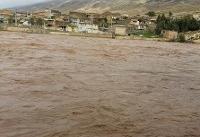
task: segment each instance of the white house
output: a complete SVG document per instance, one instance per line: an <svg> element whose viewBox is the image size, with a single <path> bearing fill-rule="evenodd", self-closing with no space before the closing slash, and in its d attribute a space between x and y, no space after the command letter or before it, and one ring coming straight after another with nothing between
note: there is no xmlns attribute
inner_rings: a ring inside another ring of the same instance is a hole
<svg viewBox="0 0 200 137"><path fill-rule="evenodd" d="M78 31L80 32L93 33L98 33L99 31L98 26L94 24L93 24L79 23L81 24L77 24Z"/></svg>
<svg viewBox="0 0 200 137"><path fill-rule="evenodd" d="M140 20L133 19L132 18L130 23L128 24L133 25L134 25L137 30L144 30L146 27L144 23L139 21Z"/></svg>

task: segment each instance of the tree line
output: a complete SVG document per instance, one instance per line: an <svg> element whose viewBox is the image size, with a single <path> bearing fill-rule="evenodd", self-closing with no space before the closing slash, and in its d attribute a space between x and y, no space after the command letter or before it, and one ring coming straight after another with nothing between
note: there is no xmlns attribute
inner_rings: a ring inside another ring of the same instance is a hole
<svg viewBox="0 0 200 137"><path fill-rule="evenodd" d="M171 30L180 32L195 31L200 29L200 21L199 21L192 17L194 16L188 15L184 16L180 18L176 18L172 17L172 13L170 12L168 17L164 15L166 14L158 15L156 22L156 27L155 31L157 35L161 34L161 31L164 30Z"/></svg>

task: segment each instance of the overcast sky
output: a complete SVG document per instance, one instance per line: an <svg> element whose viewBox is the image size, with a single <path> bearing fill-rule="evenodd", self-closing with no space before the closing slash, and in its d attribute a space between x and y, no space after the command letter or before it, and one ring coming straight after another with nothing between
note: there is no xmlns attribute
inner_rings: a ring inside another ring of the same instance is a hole
<svg viewBox="0 0 200 137"><path fill-rule="evenodd" d="M6 8L18 6L31 4L41 2L46 1L48 0L0 0L0 8Z"/></svg>

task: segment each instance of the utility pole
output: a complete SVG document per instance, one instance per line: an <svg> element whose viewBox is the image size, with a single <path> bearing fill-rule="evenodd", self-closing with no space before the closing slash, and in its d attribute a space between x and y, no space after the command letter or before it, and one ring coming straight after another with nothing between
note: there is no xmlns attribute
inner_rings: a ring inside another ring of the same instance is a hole
<svg viewBox="0 0 200 137"><path fill-rule="evenodd" d="M111 16L111 30L113 33L113 16Z"/></svg>
<svg viewBox="0 0 200 137"><path fill-rule="evenodd" d="M93 25L94 21L94 15L90 15L91 24Z"/></svg>
<svg viewBox="0 0 200 137"><path fill-rule="evenodd" d="M28 18L29 14L28 10L26 13L26 17Z"/></svg>
<svg viewBox="0 0 200 137"><path fill-rule="evenodd" d="M15 10L15 26L17 26L17 10Z"/></svg>

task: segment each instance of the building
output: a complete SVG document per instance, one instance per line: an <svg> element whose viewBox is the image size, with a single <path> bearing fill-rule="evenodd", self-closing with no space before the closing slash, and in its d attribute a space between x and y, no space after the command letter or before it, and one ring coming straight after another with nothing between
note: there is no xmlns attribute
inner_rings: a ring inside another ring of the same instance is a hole
<svg viewBox="0 0 200 137"><path fill-rule="evenodd" d="M162 30L161 35L164 36L162 37L167 39L170 40L176 40L178 37L178 32L174 31L166 30Z"/></svg>
<svg viewBox="0 0 200 137"><path fill-rule="evenodd" d="M4 17L2 16L0 16L0 24L4 23Z"/></svg>
<svg viewBox="0 0 200 137"><path fill-rule="evenodd" d="M200 21L200 12L196 12L193 14L193 18L194 18L199 21Z"/></svg>
<svg viewBox="0 0 200 137"><path fill-rule="evenodd" d="M41 11L36 11L32 13L33 18L34 17L41 18L49 18L50 17L49 13L43 10Z"/></svg>
<svg viewBox="0 0 200 137"><path fill-rule="evenodd" d="M14 12L12 10L4 9L2 10L0 10L0 18L2 19L0 19L2 23L7 24L8 24L10 19L14 17Z"/></svg>
<svg viewBox="0 0 200 137"><path fill-rule="evenodd" d="M87 14L80 12L70 12L69 15L69 19L71 23L71 24L76 25L80 24L81 23L91 23L87 15Z"/></svg>
<svg viewBox="0 0 200 137"><path fill-rule="evenodd" d="M56 10L48 9L44 10L38 11L32 13L33 17L42 18L54 19L62 15L60 11Z"/></svg>
<svg viewBox="0 0 200 137"><path fill-rule="evenodd" d="M51 10L46 10L47 14L48 12L51 18L55 18L60 17L62 13L60 11L56 10L55 10L49 9Z"/></svg>
<svg viewBox="0 0 200 137"><path fill-rule="evenodd" d="M93 24L81 23L77 25L78 31L79 32L92 33L98 33L99 31L98 25Z"/></svg>
<svg viewBox="0 0 200 137"><path fill-rule="evenodd" d="M98 24L96 24L98 16L97 15L93 13L89 13L75 12L70 12L69 15L69 19L70 23L73 27L74 28L69 28L68 31L82 32L87 33L98 33L99 31L99 29Z"/></svg>
<svg viewBox="0 0 200 137"><path fill-rule="evenodd" d="M128 31L127 33L128 29L127 26L123 25L115 25L114 27L113 25L114 33L115 35L124 36L128 35Z"/></svg>

